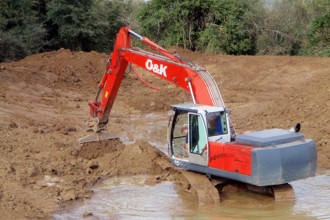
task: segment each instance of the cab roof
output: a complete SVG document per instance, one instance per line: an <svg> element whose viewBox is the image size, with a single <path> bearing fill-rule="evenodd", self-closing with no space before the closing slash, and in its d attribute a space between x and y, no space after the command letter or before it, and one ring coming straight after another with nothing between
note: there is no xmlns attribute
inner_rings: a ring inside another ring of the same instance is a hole
<svg viewBox="0 0 330 220"><path fill-rule="evenodd" d="M225 109L221 107L217 107L205 105L196 104L192 103L181 103L177 104L171 105L171 108L174 110L181 110L191 112L205 111L210 112L214 112L225 111Z"/></svg>

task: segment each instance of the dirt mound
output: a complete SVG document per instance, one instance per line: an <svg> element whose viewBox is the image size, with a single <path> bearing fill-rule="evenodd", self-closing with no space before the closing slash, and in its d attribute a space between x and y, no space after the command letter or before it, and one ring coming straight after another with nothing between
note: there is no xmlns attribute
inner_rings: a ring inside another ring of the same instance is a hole
<svg viewBox="0 0 330 220"><path fill-rule="evenodd" d="M127 145L122 144L117 138L115 140L90 143L84 144L76 153L79 158L89 161L87 167L89 172L97 169L97 173L109 176L127 175L144 174L157 174L161 173L169 167L171 167L169 159L162 153L158 150L147 143L139 141L133 144Z"/></svg>
<svg viewBox="0 0 330 220"><path fill-rule="evenodd" d="M152 131L139 134L139 138L144 140L127 146L118 141L90 144L80 147L76 145L75 140L83 136L89 109L87 103L96 96L98 82L101 78L107 61L107 55L94 52L86 53L63 50L30 56L18 62L0 64L0 156L2 166L0 168L0 210L4 218L15 217L48 217L52 212L60 207L63 201L88 198L91 192L87 189L103 178L121 175L148 174L156 176L150 182L166 179L185 184L185 180L178 175L164 155L146 142L156 134ZM179 54L203 66L212 74L219 86L226 104L231 110L237 132L275 127L290 128L297 122L302 122L302 130L306 136L317 140L320 166L329 168L330 154L329 149L330 65L329 58L301 57L252 57L194 53L180 48L174 48ZM179 102L190 101L190 97L181 90L156 77L139 70L141 77L162 90L156 91L141 83L132 71L126 74L110 117L109 130L119 132L127 129L136 130L132 125L126 125L127 117L145 125L145 114L157 111L162 113L166 119L169 105ZM164 141L166 141L166 132L160 132Z"/></svg>
<svg viewBox="0 0 330 220"><path fill-rule="evenodd" d="M145 142L137 142L127 146L116 140L98 143L92 143L81 146L71 143L54 142L54 135L44 134L30 134L20 131L7 131L7 135L13 137L9 140L13 143L16 136L24 136L28 139L20 146L6 146L1 149L3 155L7 155L11 158L3 158L2 162L4 166L0 169L1 182L0 187L1 208L7 212L8 217L19 216L23 215L30 218L41 217L47 217L55 210L60 209L64 201L75 200L82 200L90 197L93 192L88 189L104 178L115 176L146 174L152 175L148 182L153 183L165 180L175 181L179 183L186 184L184 179L180 178L176 171L172 169L168 158L158 150Z"/></svg>

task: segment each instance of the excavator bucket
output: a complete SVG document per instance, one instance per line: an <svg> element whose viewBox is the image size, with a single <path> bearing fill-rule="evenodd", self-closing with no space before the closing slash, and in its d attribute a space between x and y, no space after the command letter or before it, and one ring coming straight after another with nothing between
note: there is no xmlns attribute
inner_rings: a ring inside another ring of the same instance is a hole
<svg viewBox="0 0 330 220"><path fill-rule="evenodd" d="M119 139L119 137L115 135L111 134L107 132L97 132L99 133L94 133L92 134L79 139L78 138L78 143L81 144L92 142L96 142L105 140L118 139Z"/></svg>

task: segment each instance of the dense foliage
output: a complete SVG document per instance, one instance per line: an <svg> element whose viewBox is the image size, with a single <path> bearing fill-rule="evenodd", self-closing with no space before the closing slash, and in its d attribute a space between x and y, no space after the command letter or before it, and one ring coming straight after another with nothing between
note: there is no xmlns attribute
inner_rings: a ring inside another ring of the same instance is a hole
<svg viewBox="0 0 330 220"><path fill-rule="evenodd" d="M0 5L0 61L15 60L30 54L58 49L62 47L74 50L110 52L117 32L122 25L129 25L144 35L165 47L169 47L174 45L193 50L207 51L238 55L242 54L307 55L330 56L330 0L312 0L308 1L300 0L194 0L151 0L147 1L141 0L1 0Z"/></svg>

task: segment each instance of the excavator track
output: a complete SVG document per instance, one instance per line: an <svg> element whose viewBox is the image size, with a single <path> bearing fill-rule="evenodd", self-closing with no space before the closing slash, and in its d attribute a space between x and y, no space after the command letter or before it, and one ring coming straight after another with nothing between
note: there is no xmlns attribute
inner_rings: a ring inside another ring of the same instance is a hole
<svg viewBox="0 0 330 220"><path fill-rule="evenodd" d="M287 183L282 185L268 186L261 187L235 181L219 178L212 178L204 174L188 171L180 171L183 175L188 181L190 185L190 189L196 192L198 199L199 205L214 204L220 204L221 200L221 194L228 192L248 192L260 194L274 198L274 202L287 201L295 201L295 196L294 191L291 185Z"/></svg>
<svg viewBox="0 0 330 220"><path fill-rule="evenodd" d="M219 186L219 184L215 185L219 191L220 195L223 192L231 191L240 192L250 192L272 197L273 198L275 202L286 201L293 201L295 200L295 196L294 191L291 185L287 183L285 184L270 186L262 186L262 187L234 181L225 181L223 180ZM216 184L219 180L215 181ZM210 180L212 181L214 182L214 180Z"/></svg>
<svg viewBox="0 0 330 220"><path fill-rule="evenodd" d="M220 195L217 190L214 186L205 175L198 173L187 171L180 171L183 175L188 181L190 185L190 189L188 190L193 190L196 192L198 199L199 205L219 204L220 202Z"/></svg>
<svg viewBox="0 0 330 220"><path fill-rule="evenodd" d="M290 184L284 184L280 185L272 186L271 187L273 193L273 197L275 198L275 201L291 201L295 200L295 194L293 188Z"/></svg>

